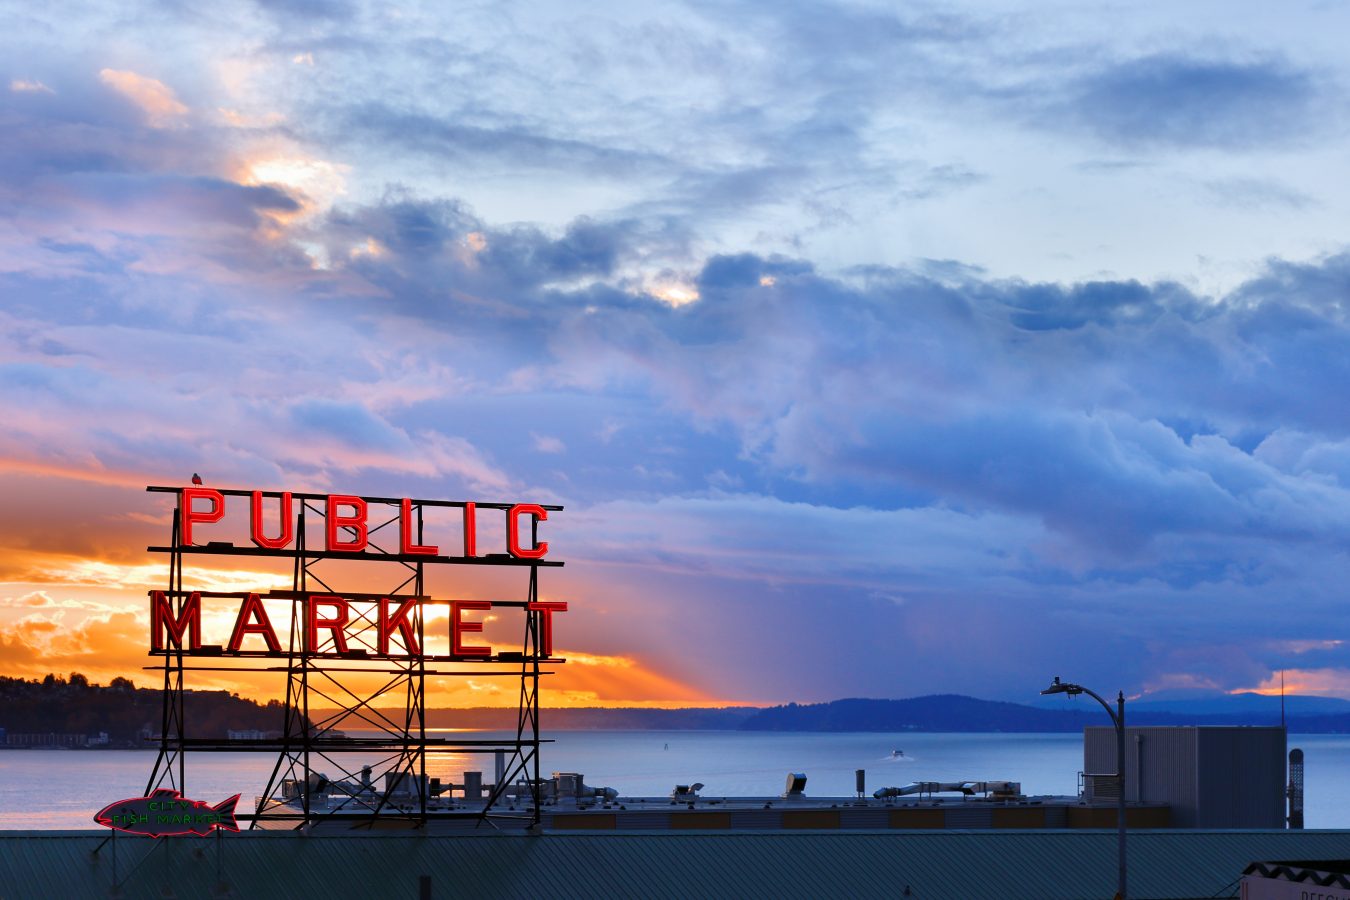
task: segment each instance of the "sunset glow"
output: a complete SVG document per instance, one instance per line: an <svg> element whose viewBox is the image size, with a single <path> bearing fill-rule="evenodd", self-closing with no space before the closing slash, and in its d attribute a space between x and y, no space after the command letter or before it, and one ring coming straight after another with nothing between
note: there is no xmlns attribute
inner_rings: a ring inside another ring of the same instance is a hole
<svg viewBox="0 0 1350 900"><path fill-rule="evenodd" d="M540 576L539 597L570 604L556 636L568 659L544 684L550 705L698 706L954 693L1026 702L1056 673L1140 698L1279 690L1350 697L1345 535L1350 524L1350 319L1350 183L1344 178L1347 9L1316 4L1287 17L1208 6L911 9L890 5L639 6L387 9L360 3L141 7L89 15L32 5L0 40L0 419L0 673L30 677L75 672L148 684L149 592L166 585L173 502L146 485L230 488L559 506L540 533L566 566ZM289 559L197 558L194 590L262 591L291 584ZM528 582L476 564L437 568L428 591L440 599L521 600ZM437 682L434 706L516 703L504 678ZM259 673L211 672L199 686L276 699L284 685ZM505 553L505 520L485 518L480 542ZM399 579L362 571L343 584L386 590ZM446 522L432 541L463 541Z"/></svg>

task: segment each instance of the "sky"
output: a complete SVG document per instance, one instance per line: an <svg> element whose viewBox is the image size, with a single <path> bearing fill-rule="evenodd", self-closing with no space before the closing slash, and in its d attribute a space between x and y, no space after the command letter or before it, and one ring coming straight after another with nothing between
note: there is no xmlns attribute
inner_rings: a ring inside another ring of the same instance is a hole
<svg viewBox="0 0 1350 900"><path fill-rule="evenodd" d="M593 3L379 4L301 0L37 5L0 2L0 673L28 677L75 671L149 684L147 591L164 586L170 506L146 484L182 485L198 471L210 486L563 505L541 532L565 567L541 573L540 596L570 604L555 628L562 665L545 699L556 705L723 705L954 693L1027 702L1055 676L1131 696L1278 689L1350 698L1345 584L1350 581L1350 226L1349 8L1330 3L948 4ZM435 706L514 703L514 689L472 681L436 684ZM456 574L437 589L466 599L520 595L525 588ZM278 575L213 562L201 583L245 591ZM276 697L281 685L207 672L200 684Z"/></svg>

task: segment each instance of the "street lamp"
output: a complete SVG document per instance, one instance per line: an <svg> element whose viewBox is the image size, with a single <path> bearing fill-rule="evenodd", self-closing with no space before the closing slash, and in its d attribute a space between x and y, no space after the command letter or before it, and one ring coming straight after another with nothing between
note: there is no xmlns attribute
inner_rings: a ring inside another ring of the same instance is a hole
<svg viewBox="0 0 1350 900"><path fill-rule="evenodd" d="M1062 682L1057 675L1050 686L1039 693L1046 695L1063 693L1072 696L1085 693L1100 703L1110 716L1116 730L1117 744L1118 829L1118 900L1126 900L1126 821L1125 780L1125 730L1123 692L1118 692L1115 711L1099 694L1078 684Z"/></svg>

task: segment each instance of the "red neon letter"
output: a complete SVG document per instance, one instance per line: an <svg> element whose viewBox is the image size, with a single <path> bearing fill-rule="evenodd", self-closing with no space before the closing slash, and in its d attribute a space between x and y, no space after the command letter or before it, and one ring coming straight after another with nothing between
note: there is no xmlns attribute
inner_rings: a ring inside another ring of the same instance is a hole
<svg viewBox="0 0 1350 900"><path fill-rule="evenodd" d="M201 600L199 591L191 593L181 606L179 613L175 616L171 603L164 591L152 591L151 626L151 641L153 650L163 650L165 632L176 648L181 649L185 631L189 636L189 649L198 650L201 646Z"/></svg>
<svg viewBox="0 0 1350 900"><path fill-rule="evenodd" d="M425 555L436 555L440 552L438 546L413 544L411 506L411 501L408 497L401 500L400 519L400 542L402 554Z"/></svg>
<svg viewBox="0 0 1350 900"><path fill-rule="evenodd" d="M361 552L367 547L367 505L364 499L355 496L341 495L331 495L327 497L326 516L326 546L328 551ZM338 539L338 530L341 527L351 528L355 534L352 540L343 542ZM349 506L353 508L353 513L347 516L339 515L338 506Z"/></svg>
<svg viewBox="0 0 1350 900"><path fill-rule="evenodd" d="M463 522L464 540L464 555L466 557L476 557L476 503L467 501L464 506L464 518Z"/></svg>
<svg viewBox="0 0 1350 900"><path fill-rule="evenodd" d="M491 610L492 603L484 601L451 601L451 612L452 656L486 657L492 655L492 647L479 645L465 646L462 642L462 635L466 632L483 632L483 622L466 622L461 619L462 610Z"/></svg>
<svg viewBox="0 0 1350 900"><path fill-rule="evenodd" d="M547 512L543 507L533 504L516 504L509 510L507 518L507 536L508 552L513 556L519 558L543 558L548 550L548 542L540 542L529 550L520 547L518 517L524 514L530 514L538 520L547 520L548 516Z"/></svg>
<svg viewBox="0 0 1350 900"><path fill-rule="evenodd" d="M314 653L319 652L318 630L323 629L331 630L334 652L348 653L344 630L349 618L348 602L339 596L314 594L309 596L306 635L306 652ZM321 605L337 607L338 613L330 618L320 618L318 608Z"/></svg>
<svg viewBox="0 0 1350 900"><path fill-rule="evenodd" d="M281 648L262 601L258 593L248 593L241 606L228 647L230 653L239 652L245 635L250 633L262 635L270 651L279 653ZM256 618L256 622L249 622L251 617ZM255 503L258 495L255 491Z"/></svg>
<svg viewBox="0 0 1350 900"><path fill-rule="evenodd" d="M378 637L378 651L381 656L389 655L390 636L397 627L406 653L412 656L421 655L415 631L410 620L410 614L419 602L417 598L408 598L401 604L396 612L391 616L389 610L390 602L388 598L381 598L379 610Z"/></svg>
<svg viewBox="0 0 1350 900"><path fill-rule="evenodd" d="M290 492L282 493L280 499L281 532L277 538L265 538L262 522L262 491L253 491L251 498L251 539L259 548L282 549L289 544L293 537L292 496Z"/></svg>
<svg viewBox="0 0 1350 900"><path fill-rule="evenodd" d="M540 637L540 649L543 657L552 657L553 637L551 616L553 612L567 612L568 606L566 602L527 602L527 609L539 611L541 624Z"/></svg>
<svg viewBox="0 0 1350 900"><path fill-rule="evenodd" d="M195 522L210 523L219 521L224 513L224 502L223 495L214 489L192 487L183 489L181 497L181 516L182 546L192 546L192 527ZM193 510L193 501L199 498L207 499L211 504L208 511Z"/></svg>

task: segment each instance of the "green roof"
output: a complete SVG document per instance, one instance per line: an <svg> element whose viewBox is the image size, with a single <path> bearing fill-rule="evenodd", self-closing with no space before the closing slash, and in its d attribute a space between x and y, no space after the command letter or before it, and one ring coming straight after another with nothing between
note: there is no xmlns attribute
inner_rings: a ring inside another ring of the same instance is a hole
<svg viewBox="0 0 1350 900"><path fill-rule="evenodd" d="M115 839L117 873L123 897L186 898L418 898L420 875L430 876L433 898L748 897L785 898L904 896L919 898L989 898L1041 900L1113 896L1116 874L1114 831L978 831L886 832L549 833L542 835L470 835L227 833L219 837L154 839L122 834ZM1350 858L1350 831L1138 831L1129 835L1130 896L1136 900L1236 896L1242 870L1254 860ZM0 897L110 897L113 886L113 840L94 855L107 833L83 832L0 832Z"/></svg>

